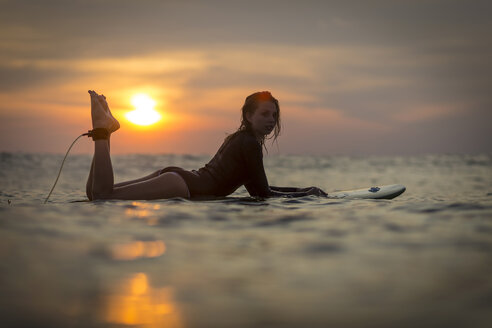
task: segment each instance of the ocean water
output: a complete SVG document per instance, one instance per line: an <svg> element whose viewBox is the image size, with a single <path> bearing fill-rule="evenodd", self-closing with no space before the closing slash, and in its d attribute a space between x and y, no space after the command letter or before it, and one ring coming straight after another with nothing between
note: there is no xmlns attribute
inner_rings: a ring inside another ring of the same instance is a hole
<svg viewBox="0 0 492 328"><path fill-rule="evenodd" d="M265 158L266 171L272 186L320 186L327 192L396 183L404 184L408 191L393 200L341 200L311 197L293 199L281 198L259 201L249 198L243 188L225 200L193 202L181 199L150 201L86 201L84 190L91 156L70 155L58 184L47 205L42 204L57 174L63 155L0 153L0 321L3 327L490 327L492 322L492 155L427 155L408 157L347 157L273 156ZM154 155L112 156L116 181L137 178L169 164L191 169L201 167L210 156Z"/></svg>

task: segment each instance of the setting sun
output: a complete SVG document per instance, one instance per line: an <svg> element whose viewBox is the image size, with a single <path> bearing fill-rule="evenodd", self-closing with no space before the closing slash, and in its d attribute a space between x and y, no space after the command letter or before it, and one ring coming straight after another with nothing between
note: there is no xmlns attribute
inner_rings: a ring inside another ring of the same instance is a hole
<svg viewBox="0 0 492 328"><path fill-rule="evenodd" d="M156 102L146 94L138 94L133 96L131 101L136 109L127 113L125 115L128 120L133 123L139 125L143 126L147 126L153 124L157 122L161 119L161 115L154 109Z"/></svg>

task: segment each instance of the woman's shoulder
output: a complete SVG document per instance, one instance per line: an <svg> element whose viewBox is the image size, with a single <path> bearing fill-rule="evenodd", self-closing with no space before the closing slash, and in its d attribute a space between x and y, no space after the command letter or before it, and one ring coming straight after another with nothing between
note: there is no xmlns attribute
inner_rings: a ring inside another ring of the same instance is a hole
<svg viewBox="0 0 492 328"><path fill-rule="evenodd" d="M244 151L248 152L261 150L261 146L255 137L250 131L244 130L239 130L232 134L227 137L225 142L226 148L231 149L229 150L235 149L242 152Z"/></svg>
<svg viewBox="0 0 492 328"><path fill-rule="evenodd" d="M252 141L257 142L257 141L255 137L250 131L244 130L239 130L227 136L225 140L227 142L241 142L246 141L250 142Z"/></svg>
<svg viewBox="0 0 492 328"><path fill-rule="evenodd" d="M239 143L246 146L255 147L260 147L261 149L261 146L256 138L253 134L252 132L245 130L241 130L234 133L234 140Z"/></svg>

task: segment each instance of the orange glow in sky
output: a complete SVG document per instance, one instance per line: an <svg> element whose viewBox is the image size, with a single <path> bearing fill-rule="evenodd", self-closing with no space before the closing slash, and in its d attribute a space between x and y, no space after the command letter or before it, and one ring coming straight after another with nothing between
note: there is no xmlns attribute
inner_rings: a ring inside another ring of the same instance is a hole
<svg viewBox="0 0 492 328"><path fill-rule="evenodd" d="M480 7L466 5L446 6L444 0L417 2L409 12L405 2L397 2L389 8L384 2L367 6L367 10L354 11L349 4L332 5L330 1L318 1L307 7L293 1L282 2L281 10L275 10L277 4L269 3L266 10L257 10L255 6L222 0L220 11L199 1L173 2L165 1L129 2L124 6L115 6L116 0L102 1L96 12L89 10L83 0L72 0L61 6L56 2L12 1L3 9L0 24L0 152L35 152L64 153L69 142L78 135L92 128L89 88L105 95L114 116L122 126L111 139L111 154L144 153L215 154L226 136L239 128L240 110L247 96L255 91L269 90L280 102L283 129L277 148L281 154L397 154L490 152L492 114L488 81L492 67L489 59L492 49L489 38L492 22ZM77 143L73 153L93 153L93 144L88 140ZM420 28L415 28L415 20L421 21ZM255 24L251 24L250 17L255 17Z"/></svg>

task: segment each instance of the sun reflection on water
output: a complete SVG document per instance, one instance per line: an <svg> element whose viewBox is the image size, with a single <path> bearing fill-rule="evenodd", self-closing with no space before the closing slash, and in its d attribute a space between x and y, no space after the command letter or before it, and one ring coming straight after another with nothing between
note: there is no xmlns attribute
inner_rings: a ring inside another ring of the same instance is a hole
<svg viewBox="0 0 492 328"><path fill-rule="evenodd" d="M158 257L165 253L166 247L163 241L157 240L159 241L137 241L129 243L113 245L111 249L111 255L113 259L118 260L133 260L139 258L151 258Z"/></svg>
<svg viewBox="0 0 492 328"><path fill-rule="evenodd" d="M152 215L158 210L162 207L158 204L147 203L134 201L131 205L131 207L125 210L125 214L127 217L134 218L145 219L148 225L154 225L157 223L157 219Z"/></svg>
<svg viewBox="0 0 492 328"><path fill-rule="evenodd" d="M173 289L171 287L153 288L150 283L148 276L144 273L137 273L126 279L121 281L114 289L108 298L107 309L105 320L108 322L129 325L138 325L142 327L184 327L181 315L174 301Z"/></svg>

